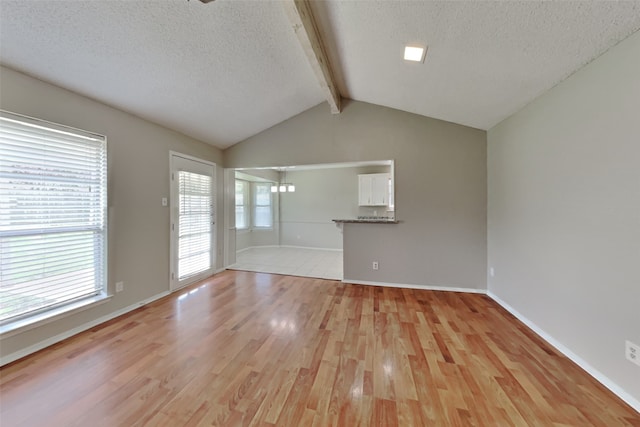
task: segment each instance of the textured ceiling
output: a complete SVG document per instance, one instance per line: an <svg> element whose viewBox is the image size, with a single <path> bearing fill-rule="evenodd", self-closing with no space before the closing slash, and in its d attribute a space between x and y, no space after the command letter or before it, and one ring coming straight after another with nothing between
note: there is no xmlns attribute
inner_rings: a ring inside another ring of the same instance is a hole
<svg viewBox="0 0 640 427"><path fill-rule="evenodd" d="M224 147L244 139L324 101L323 95L285 15L282 5L271 2L217 1L206 5L196 0L114 1L14 1L0 0L0 60L5 65L101 101L219 147Z"/></svg>
<svg viewBox="0 0 640 427"><path fill-rule="evenodd" d="M295 36L280 1L219 0L205 5L195 0L64 1L0 0L0 63L93 98L222 148L229 146L324 101L320 87ZM332 1L312 1L312 6L343 96L483 129L490 128L640 27L640 1L443 1ZM425 65L407 63L400 58L405 43L423 43L429 46Z"/></svg>
<svg viewBox="0 0 640 427"><path fill-rule="evenodd" d="M390 1L333 1L312 3L315 17L325 37L330 60L342 79L338 83L341 93L348 98L394 108L486 130L512 114L621 40L640 28L640 1ZM425 44L429 46L424 64L409 63L402 60L404 44Z"/></svg>

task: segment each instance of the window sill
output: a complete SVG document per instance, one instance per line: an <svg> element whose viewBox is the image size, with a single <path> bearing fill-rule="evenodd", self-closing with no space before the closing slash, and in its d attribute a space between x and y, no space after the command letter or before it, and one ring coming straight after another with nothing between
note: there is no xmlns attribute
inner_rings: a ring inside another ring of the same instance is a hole
<svg viewBox="0 0 640 427"><path fill-rule="evenodd" d="M7 338L37 327L47 324L71 315L108 302L112 296L105 294L101 294L92 297L83 299L70 304L66 305L31 316L24 318L11 321L0 325L0 339Z"/></svg>

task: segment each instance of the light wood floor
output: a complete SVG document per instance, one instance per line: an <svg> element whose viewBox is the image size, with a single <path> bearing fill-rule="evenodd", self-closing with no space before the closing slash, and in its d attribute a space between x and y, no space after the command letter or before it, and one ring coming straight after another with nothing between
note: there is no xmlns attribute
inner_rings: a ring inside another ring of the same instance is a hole
<svg viewBox="0 0 640 427"><path fill-rule="evenodd" d="M351 426L640 426L640 415L557 352L486 296L351 285L333 281L229 271L2 368L1 372L0 426L198 426L202 425Z"/></svg>

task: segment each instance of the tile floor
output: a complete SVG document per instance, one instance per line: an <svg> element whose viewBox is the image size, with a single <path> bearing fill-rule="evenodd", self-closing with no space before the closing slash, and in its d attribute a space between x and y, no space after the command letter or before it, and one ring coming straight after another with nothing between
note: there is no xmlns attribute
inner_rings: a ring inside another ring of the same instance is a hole
<svg viewBox="0 0 640 427"><path fill-rule="evenodd" d="M265 247L263 248L251 248L237 253L237 262L228 269L289 275L338 280L343 280L343 252L330 250L277 247Z"/></svg>

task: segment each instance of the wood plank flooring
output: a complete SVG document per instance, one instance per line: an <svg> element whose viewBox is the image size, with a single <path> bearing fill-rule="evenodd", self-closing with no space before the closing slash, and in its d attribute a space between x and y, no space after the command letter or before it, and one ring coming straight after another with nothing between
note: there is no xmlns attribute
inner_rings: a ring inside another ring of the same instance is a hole
<svg viewBox="0 0 640 427"><path fill-rule="evenodd" d="M640 415L484 295L361 286L325 280L244 272L228 271L0 369L0 426L32 426L298 426L640 426Z"/></svg>

